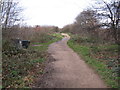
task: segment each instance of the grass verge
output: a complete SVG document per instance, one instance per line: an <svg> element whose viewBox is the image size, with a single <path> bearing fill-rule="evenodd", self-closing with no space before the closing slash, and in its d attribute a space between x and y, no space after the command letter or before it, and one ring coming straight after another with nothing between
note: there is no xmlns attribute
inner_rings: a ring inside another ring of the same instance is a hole
<svg viewBox="0 0 120 90"><path fill-rule="evenodd" d="M36 50L42 51L46 51L47 50L49 45L52 43L56 42L62 39L64 37L59 33L55 33L51 35L53 38L53 39L45 43L41 43L37 42L38 43L32 43L33 45L29 48ZM35 44L36 46L34 46ZM37 45L38 45L39 46L37 46Z"/></svg>
<svg viewBox="0 0 120 90"><path fill-rule="evenodd" d="M116 80L117 80L117 77L114 77L112 71L113 70L108 69L107 65L100 61L95 58L94 59L91 55L91 51L90 53L91 49L91 48L87 46L78 44L79 43L75 43L73 40L69 40L68 43L69 47L73 49L74 51L78 53L78 55L80 55L86 62L87 63L93 68L96 70L96 71L106 83L109 87L116 88L118 88L118 84Z"/></svg>

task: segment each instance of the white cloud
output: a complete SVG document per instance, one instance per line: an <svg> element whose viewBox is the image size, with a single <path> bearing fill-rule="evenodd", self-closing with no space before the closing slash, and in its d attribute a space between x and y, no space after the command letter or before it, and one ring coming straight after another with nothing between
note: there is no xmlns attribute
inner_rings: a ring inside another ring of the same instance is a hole
<svg viewBox="0 0 120 90"><path fill-rule="evenodd" d="M29 25L53 25L57 26L62 27L65 25L72 23L77 15L88 5L88 1L90 0L21 0L21 7L22 5L25 9L23 13L24 16L26 20L24 21Z"/></svg>

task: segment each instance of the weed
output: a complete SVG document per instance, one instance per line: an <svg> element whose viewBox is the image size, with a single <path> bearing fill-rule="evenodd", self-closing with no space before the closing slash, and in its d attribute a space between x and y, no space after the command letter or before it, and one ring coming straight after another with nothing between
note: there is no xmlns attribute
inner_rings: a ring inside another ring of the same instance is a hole
<svg viewBox="0 0 120 90"><path fill-rule="evenodd" d="M31 46L26 50L24 49L18 50L10 45L10 44L6 42L9 47L9 49L6 45L3 50L3 63L2 70L3 70L2 74L3 78L2 77L3 83L2 81L3 88L19 88L30 87L31 83L33 83L35 77L37 77L37 74L42 74L43 74L43 65L42 65L45 61L47 58L47 53L46 51L49 45L50 44L59 40L62 39L62 36L58 33L55 34L44 34L43 36L39 37L39 43L38 41L34 42L31 42L31 44L39 44L37 45L41 44L41 46ZM40 69L40 72L38 73L38 72Z"/></svg>
<svg viewBox="0 0 120 90"><path fill-rule="evenodd" d="M95 52L93 53L95 54L99 52L100 52L102 47L98 47L94 46L96 47L92 47L85 45L87 46L83 45L85 46L79 44L72 39L68 41L68 44L70 48L71 48L81 56L86 62L87 63L95 69L101 76L101 77L108 85L109 86L113 88L117 88L118 87L117 78L115 77L113 77L113 70L109 69L107 65L100 61L95 58L96 57L91 56L91 53ZM115 47L113 46L111 47L109 47L109 49ZM108 50L108 47L107 48Z"/></svg>

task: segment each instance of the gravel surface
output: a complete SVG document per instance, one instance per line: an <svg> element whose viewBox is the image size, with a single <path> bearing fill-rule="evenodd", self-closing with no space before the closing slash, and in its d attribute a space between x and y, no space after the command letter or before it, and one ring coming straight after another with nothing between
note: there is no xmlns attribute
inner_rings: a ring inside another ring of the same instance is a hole
<svg viewBox="0 0 120 90"><path fill-rule="evenodd" d="M48 51L50 54L49 62L48 62L45 70L45 74L43 75L42 79L38 80L36 87L45 88L107 88L107 87L103 81L101 79L97 73L95 73L95 71L84 62L86 61L82 60L72 49L71 50L67 44L67 41L71 38L68 35L64 34L62 34L66 36L60 41L54 43L49 46Z"/></svg>

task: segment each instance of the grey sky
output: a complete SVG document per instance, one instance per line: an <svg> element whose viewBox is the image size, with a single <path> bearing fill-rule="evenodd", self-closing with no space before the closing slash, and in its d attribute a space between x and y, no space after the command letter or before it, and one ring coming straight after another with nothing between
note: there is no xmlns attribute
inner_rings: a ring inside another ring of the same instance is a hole
<svg viewBox="0 0 120 90"><path fill-rule="evenodd" d="M22 13L25 19L24 23L25 21L27 24L28 25L54 25L59 27L63 27L63 26L74 22L76 16L85 8L90 4L92 0L20 0L20 5L24 8L24 12Z"/></svg>

